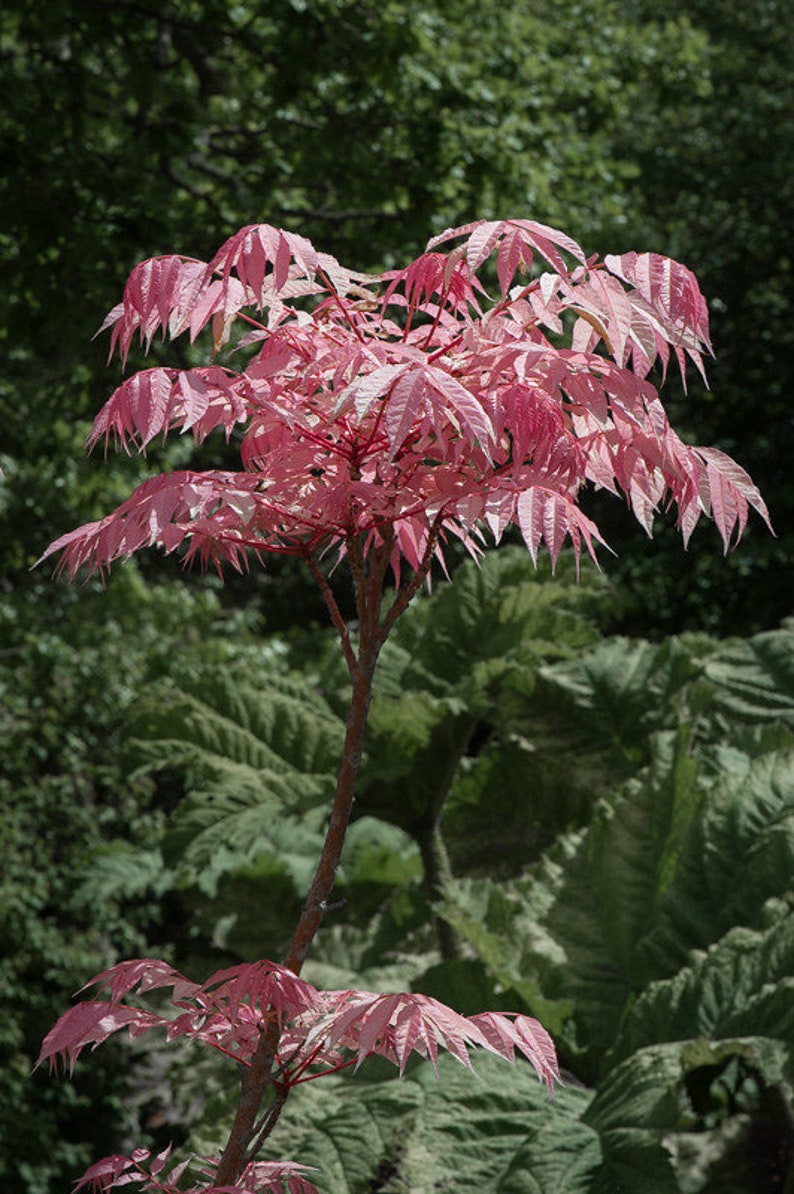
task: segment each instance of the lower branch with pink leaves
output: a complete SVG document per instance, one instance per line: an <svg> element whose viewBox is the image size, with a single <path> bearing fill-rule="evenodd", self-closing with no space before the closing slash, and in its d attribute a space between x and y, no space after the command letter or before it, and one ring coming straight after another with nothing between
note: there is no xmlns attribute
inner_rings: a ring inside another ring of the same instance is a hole
<svg viewBox="0 0 794 1194"><path fill-rule="evenodd" d="M128 1157L113 1155L91 1165L75 1188L98 1194L124 1184L167 1194L237 1194L279 1194L316 1194L316 1188L304 1174L306 1167L292 1161L260 1161L255 1156L275 1126L281 1106L293 1087L360 1064L369 1056L381 1056L393 1063L401 1075L412 1053L429 1060L434 1067L441 1049L471 1069L471 1049L482 1049L511 1063L524 1056L550 1091L559 1077L553 1042L537 1020L527 1016L496 1013L463 1016L433 998L415 993L379 994L358 990L320 991L283 966L265 961L233 967L216 973L203 984L194 984L162 961L141 958L116 965L86 984L105 997L83 1000L65 1013L44 1040L39 1061L72 1068L85 1046L95 1047L125 1029L133 1038L158 1029L169 1041L183 1037L217 1051L246 1070L264 1036L276 1025L277 1040L270 1080L275 1099L257 1122L252 1150L234 1184L216 1184L218 1157L187 1158L168 1170L169 1149L155 1156L141 1148ZM141 995L170 988L173 1014L166 1017L141 1006ZM184 1175L198 1173L200 1182L182 1185Z"/></svg>

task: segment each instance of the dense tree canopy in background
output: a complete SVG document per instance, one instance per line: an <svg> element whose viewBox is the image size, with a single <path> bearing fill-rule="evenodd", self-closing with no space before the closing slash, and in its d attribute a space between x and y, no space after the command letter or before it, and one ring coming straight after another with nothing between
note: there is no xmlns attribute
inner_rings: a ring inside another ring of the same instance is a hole
<svg viewBox="0 0 794 1194"><path fill-rule="evenodd" d="M61 0L43 7L18 1L3 8L0 233L4 274L15 281L0 296L4 357L2 451L10 467L3 546L17 568L30 561L53 533L88 513L100 471L74 461L87 418L116 378L103 369L104 345L88 342L134 261L164 250L203 256L242 223L263 220L301 230L349 263L370 268L415 254L431 232L470 218L523 212L558 225L601 252L648 248L678 256L696 270L711 301L716 352L710 396L693 387L682 423L702 442L720 441L756 474L781 529L791 517L792 497L781 448L792 428L785 405L791 343L788 303L791 264L792 22L780 1L699 5L564 0L549 19L546 4L507 6L448 0L413 5L337 0L262 6L223 2L113 5ZM685 563L665 545L625 547L618 512L614 538L646 603L650 575L664 575L650 609L657 630L704 621L727 629L772 624L782 615L780 569L787 553L757 534L728 567ZM21 549L17 530L23 522L34 530Z"/></svg>
<svg viewBox="0 0 794 1194"><path fill-rule="evenodd" d="M709 371L710 393L694 387L685 406L674 410L698 442L716 442L736 455L761 484L770 501L780 540L754 535L726 567L700 540L693 545L699 556L695 569L686 568L669 535L636 566L636 594L658 626L705 625L731 632L772 624L792 611L790 595L794 574L790 530L794 522L794 486L787 462L794 434L790 397L794 353L794 325L791 318L794 194L794 125L789 116L794 107L794 20L786 4L763 0L705 2L676 0L664 9L672 25L682 21L705 36L693 87L672 62L664 87L622 128L617 144L639 168L630 193L630 237L647 247L660 245L693 268L710 303L715 359ZM652 2L628 6L643 20L659 14L660 6Z"/></svg>
<svg viewBox="0 0 794 1194"><path fill-rule="evenodd" d="M687 556L664 526L650 543L635 534L618 502L599 512L620 558L605 560L609 581L599 616L601 627L656 638L686 629L725 635L771 630L791 611L793 518L791 379L794 338L791 310L794 210L794 19L785 0L532 0L515 6L490 0L291 0L265 6L249 0L47 0L7 0L0 14L0 461L0 743L13 764L2 781L4 852L15 858L0 926L8 1005L9 1092L0 1121L11 1137L24 1106L30 1157L52 1140L56 1123L90 1118L94 1087L72 1096L24 1078L42 1031L80 978L145 939L176 940L169 893L152 907L152 887L130 883L124 907L87 898L78 861L117 837L154 837L169 807L169 786L129 788L118 764L126 714L144 689L204 640L226 640L214 662L249 642L256 628L284 630L300 663L312 662L295 629L319 616L312 594L289 564L248 588L187 578L158 560L117 569L109 593L53 585L46 569L28 571L51 538L115 505L149 467L145 461L81 459L90 418L118 381L118 364L105 365L107 342L90 340L135 261L165 251L204 257L242 224L265 221L304 233L352 266L382 268L416 255L432 233L472 218L522 215L563 227L592 251L654 250L674 256L695 270L710 304L715 355L708 392L693 376L687 397L669 385L676 425L694 442L721 445L754 474L780 537L774 541L758 523L726 561L713 529L696 532ZM88 1154L66 1143L30 1171L7 1169L32 1194L62 1188ZM188 449L178 443L155 451L183 464ZM115 1109L109 1104L97 1131L110 1131Z"/></svg>

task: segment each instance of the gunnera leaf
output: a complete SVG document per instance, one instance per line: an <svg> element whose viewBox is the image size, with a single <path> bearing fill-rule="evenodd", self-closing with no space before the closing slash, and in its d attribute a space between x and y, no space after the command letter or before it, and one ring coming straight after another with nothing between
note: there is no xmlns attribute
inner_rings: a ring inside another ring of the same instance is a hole
<svg viewBox="0 0 794 1194"><path fill-rule="evenodd" d="M550 1099L528 1066L521 1063L513 1066L482 1054L474 1059L474 1076L449 1057L440 1058L438 1080L429 1064L412 1065L401 1080L391 1070L366 1062L358 1076L321 1080L294 1092L279 1123L278 1148L318 1167L322 1176L317 1179L323 1194L423 1194L441 1190L463 1194L479 1190L494 1194L585 1194L601 1156L597 1135L579 1120L592 1092L574 1086L558 1088Z"/></svg>

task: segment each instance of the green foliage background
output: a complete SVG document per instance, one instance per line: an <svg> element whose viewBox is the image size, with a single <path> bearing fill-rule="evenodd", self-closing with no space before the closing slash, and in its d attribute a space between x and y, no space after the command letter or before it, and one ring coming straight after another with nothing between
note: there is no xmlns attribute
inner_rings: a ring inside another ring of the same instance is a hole
<svg viewBox="0 0 794 1194"><path fill-rule="evenodd" d="M345 695L345 680L314 589L289 562L243 585L186 576L153 557L117 570L108 589L57 586L30 565L54 536L116 504L151 465L138 459L84 460L81 446L91 418L120 376L91 337L137 259L170 250L203 257L241 224L263 220L300 230L353 266L381 269L412 256L442 227L481 216L530 215L568 230L594 251L666 251L694 268L710 301L715 348L710 390L669 391L670 414L687 438L728 449L761 484L780 538L753 526L735 554L722 560L714 531L698 531L686 556L670 527L645 542L619 504L591 500L618 555L602 577L530 579L525 557L504 552L410 612L383 659L362 793L339 888L348 905L318 944L311 977L325 985L411 983L466 1010L524 1006L554 1029L572 1080L551 1108L522 1072L445 1073L440 1088L419 1069L399 1085L375 1071L302 1091L282 1143L318 1156L332 1190L418 1190L446 1180L464 1154L475 1186L495 1190L774 1190L791 1157L791 631L780 622L791 613L791 267L794 20L784 0L573 0L505 6L488 0L290 0L282 4L7 0L0 14L0 468L0 705L2 876L0 880L0 1181L27 1194L56 1194L95 1156L141 1140L200 1139L215 1104L189 1096L191 1081L228 1098L221 1075L167 1076L163 1055L104 1049L79 1067L73 1084L27 1077L42 1036L78 985L115 958L149 951L202 975L216 961L279 952L317 847ZM188 460L179 443L152 453L158 467ZM154 349L172 364L188 361L178 345Z"/></svg>
<svg viewBox="0 0 794 1194"><path fill-rule="evenodd" d="M295 1092L271 1147L317 1165L327 1191L455 1189L578 1191L775 1190L790 1169L794 1008L794 624L742 640L687 634L658 643L597 633L606 582L534 574L521 549L502 549L478 568L465 563L452 584L411 607L389 645L376 690L363 784L330 914L304 974L321 986L420 990L469 1013L488 1007L536 1014L555 1036L566 1085L551 1102L527 1067L476 1060L476 1077L444 1063L438 1084L429 1066L412 1067L402 1082L380 1064ZM298 684L295 645L280 639L228 658L220 668L174 666L157 694L157 718L147 696L125 730L128 775L170 785L177 770L186 788L169 822L140 842L109 842L108 852L124 851L127 867L93 868L85 883L94 900L128 894L128 875L143 875L195 930L192 941L174 944L189 972L283 946L319 846L322 788L331 786L341 671L321 635L311 654L321 665ZM217 1150L235 1095L236 1075L194 1053L172 1069L165 1107L189 1107L190 1146L199 1153Z"/></svg>

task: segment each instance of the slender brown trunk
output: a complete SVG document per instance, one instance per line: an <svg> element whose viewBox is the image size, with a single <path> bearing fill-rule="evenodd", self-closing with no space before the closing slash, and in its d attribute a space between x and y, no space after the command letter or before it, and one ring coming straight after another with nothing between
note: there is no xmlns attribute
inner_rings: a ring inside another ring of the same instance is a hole
<svg viewBox="0 0 794 1194"><path fill-rule="evenodd" d="M284 959L284 965L299 975L312 942L318 930L331 895L353 806L371 697L376 654L354 684L351 702L347 720L343 756L337 782L336 793L321 857L298 923Z"/></svg>
<svg viewBox="0 0 794 1194"><path fill-rule="evenodd" d="M352 682L351 703L347 718L343 753L324 847L283 965L299 974L330 900L353 807L372 692L373 679L380 650L397 618L402 614L427 576L443 518L439 513L429 535L423 561L409 583L397 595L392 606L381 622L383 585L394 542L393 528L385 527L381 544L373 549L366 561L361 543L353 533L348 543L348 561L355 583L359 630L358 650L356 654L334 596L312 556L307 556L307 563L320 588L339 636ZM256 1122L270 1084L280 1036L279 1023L274 1019L263 1033L249 1067L242 1073L240 1097L229 1137L222 1154L215 1177L216 1186L233 1185L261 1147L275 1125L288 1092L281 1089L272 1111Z"/></svg>
<svg viewBox="0 0 794 1194"><path fill-rule="evenodd" d="M262 1035L258 1047L249 1067L242 1072L240 1094L232 1128L214 1179L217 1186L233 1185L247 1164L247 1149L256 1132L256 1119L269 1084L281 1029L274 1019Z"/></svg>
<svg viewBox="0 0 794 1194"><path fill-rule="evenodd" d="M356 792L356 782L361 760L377 655L377 645L363 643L359 652L359 665L345 730L345 742L328 829L319 862L284 962L290 971L300 972L325 912L337 873ZM260 1039L258 1048L241 1080L240 1098L229 1137L215 1176L215 1186L230 1186L239 1177L248 1161L247 1150L257 1132L257 1116L269 1085L280 1033L274 1020Z"/></svg>
<svg viewBox="0 0 794 1194"><path fill-rule="evenodd" d="M382 636L371 627L363 628L346 727L344 747L329 824L321 856L298 923L284 959L284 965L298 974L319 928L331 895L353 806L371 697L373 678ZM242 1076L240 1097L231 1131L215 1177L215 1185L232 1185L250 1159L248 1150L258 1131L257 1116L270 1083L280 1032L275 1020L262 1036L250 1066Z"/></svg>

